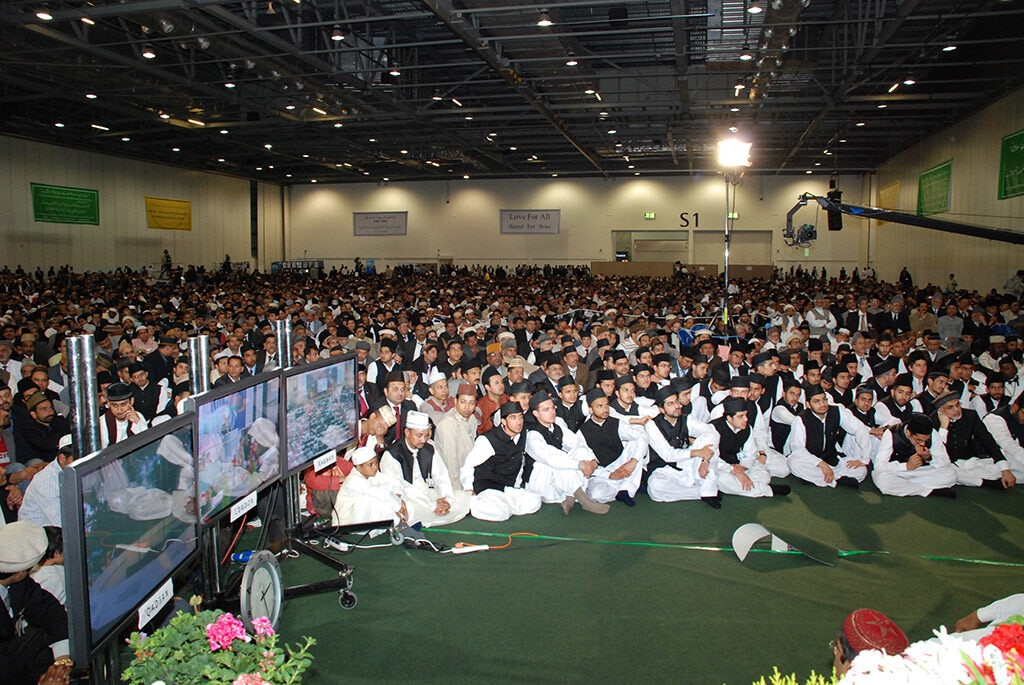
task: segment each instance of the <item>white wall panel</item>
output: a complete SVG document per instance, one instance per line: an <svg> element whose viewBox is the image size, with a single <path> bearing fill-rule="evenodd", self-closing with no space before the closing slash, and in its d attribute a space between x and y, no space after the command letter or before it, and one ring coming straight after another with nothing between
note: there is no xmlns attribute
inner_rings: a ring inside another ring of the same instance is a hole
<svg viewBox="0 0 1024 685"><path fill-rule="evenodd" d="M398 184L318 185L294 186L289 192L286 258L318 257L349 264L354 257L378 259L378 265L452 257L459 263L582 262L613 259L612 231L681 231L680 213L687 212L692 224L687 228L701 234L701 240L717 243L715 260L721 264L725 209L725 181L719 176L704 177L516 180L494 181L460 180ZM764 254L763 245L769 244L768 259L797 259L808 266L822 261L847 260L853 266L866 260L866 242L860 238L867 222L849 221L846 231L827 233L825 215L811 204L796 216L796 222L817 224L821 237L806 255L782 244L781 233L786 215L802 192L825 194L828 180L823 176L750 176L738 186L736 231L756 231L764 234L751 244L751 254ZM497 217L500 209L561 209L561 233L556 236L500 236ZM353 237L352 212L408 211L408 235L398 237ZM862 179L851 177L839 180L849 184L846 200L860 202ZM696 242L691 244L692 263L698 263ZM644 220L644 212L655 212L655 220ZM699 215L699 226L695 228L693 215Z"/></svg>
<svg viewBox="0 0 1024 685"><path fill-rule="evenodd" d="M877 176L876 188L885 188L899 180L899 209L912 213L916 212L919 174L952 158L953 164L951 211L935 217L957 222L1020 231L1024 231L1024 196L1003 200L998 200L998 176L1001 138L1024 128L1024 89L995 103L983 111L908 149L881 167ZM907 266L916 282L944 284L950 272L956 273L960 286L981 291L1002 287L1007 277L1019 268L1024 268L1024 247L889 223L873 229L873 259L880 278L894 279L903 265Z"/></svg>
<svg viewBox="0 0 1024 685"><path fill-rule="evenodd" d="M250 254L249 205L249 181L135 161L0 136L0 200L4 209L0 214L0 249L4 255L0 263L21 264L27 269L72 263L78 271L111 269L121 265L140 266L159 264L163 249L169 250L175 263L217 265L227 252L236 261L246 260ZM31 182L99 190L100 226L83 226L34 222L30 186ZM144 197L149 196L191 201L192 207L193 231L154 230L146 226Z"/></svg>

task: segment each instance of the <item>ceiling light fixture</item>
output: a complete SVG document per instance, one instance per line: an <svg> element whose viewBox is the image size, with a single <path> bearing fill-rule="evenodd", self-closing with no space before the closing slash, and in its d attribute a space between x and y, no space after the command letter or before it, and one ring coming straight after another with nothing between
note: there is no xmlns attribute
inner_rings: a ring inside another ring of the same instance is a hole
<svg viewBox="0 0 1024 685"><path fill-rule="evenodd" d="M82 16L81 19L82 22L88 25L95 25L95 21L89 17Z"/></svg>
<svg viewBox="0 0 1024 685"><path fill-rule="evenodd" d="M104 126L99 124L91 124L91 127L98 130L103 131L110 131L109 127Z"/></svg>
<svg viewBox="0 0 1024 685"><path fill-rule="evenodd" d="M176 153L181 151L181 148L179 147L173 147L171 150Z"/></svg>
<svg viewBox="0 0 1024 685"><path fill-rule="evenodd" d="M901 83L897 82L895 83L894 83L889 87L887 92L891 94L892 93L897 90Z"/></svg>
<svg viewBox="0 0 1024 685"><path fill-rule="evenodd" d="M228 129L220 129L219 133L223 135L227 135L229 133Z"/></svg>
<svg viewBox="0 0 1024 685"><path fill-rule="evenodd" d="M286 110L291 111L296 109L296 106L292 100L289 100L286 105L285 108Z"/></svg>
<svg viewBox="0 0 1024 685"><path fill-rule="evenodd" d="M235 88L236 84L231 81L227 81L229 82L225 82L224 87L230 89Z"/></svg>
<svg viewBox="0 0 1024 685"><path fill-rule="evenodd" d="M608 135L614 135L617 133L617 129L612 128L607 131Z"/></svg>
<svg viewBox="0 0 1024 685"><path fill-rule="evenodd" d="M858 122L854 125L857 127L863 127L866 125L865 122L861 121L862 122Z"/></svg>
<svg viewBox="0 0 1024 685"><path fill-rule="evenodd" d="M542 10L540 14L539 20L537 22L537 26L542 27L548 27L552 26L554 22L551 19L549 14L547 10Z"/></svg>
<svg viewBox="0 0 1024 685"><path fill-rule="evenodd" d="M443 96L441 95L439 90L435 90L435 91L431 99L434 101L439 101L443 100Z"/></svg>
<svg viewBox="0 0 1024 685"><path fill-rule="evenodd" d="M569 59L565 62L566 66L574 67L580 63L576 59L574 53L570 52L569 55Z"/></svg>
<svg viewBox="0 0 1024 685"><path fill-rule="evenodd" d="M65 126L65 124L61 122L55 122L54 126L58 128L64 128Z"/></svg>
<svg viewBox="0 0 1024 685"><path fill-rule="evenodd" d="M740 111L740 108L738 107L731 107L730 110L730 112L736 113Z"/></svg>
<svg viewBox="0 0 1024 685"><path fill-rule="evenodd" d="M127 136L124 136L120 138L122 142L130 142L131 138Z"/></svg>
<svg viewBox="0 0 1024 685"><path fill-rule="evenodd" d="M397 64L396 64L391 67L391 68L389 72L390 75L396 77L401 76L401 72Z"/></svg>
<svg viewBox="0 0 1024 685"><path fill-rule="evenodd" d="M145 44L141 53L142 57L146 59L155 59L156 55L152 45L147 43Z"/></svg>
<svg viewBox="0 0 1024 685"><path fill-rule="evenodd" d="M462 102L457 99L453 97L452 96L451 101L452 103L459 107L463 106Z"/></svg>
<svg viewBox="0 0 1024 685"><path fill-rule="evenodd" d="M751 52L748 44L744 44L743 49L738 58L742 61L749 61L753 60L754 56Z"/></svg>
<svg viewBox="0 0 1024 685"><path fill-rule="evenodd" d="M908 86L913 85L917 82L916 81L912 76L909 76L903 80L903 84Z"/></svg>
<svg viewBox="0 0 1024 685"><path fill-rule="evenodd" d="M340 25L336 24L335 23L331 37L331 40L338 42L344 40L344 34L341 29Z"/></svg>
<svg viewBox="0 0 1024 685"><path fill-rule="evenodd" d="M89 99L93 100L98 98L99 97L95 94L91 93L86 93L85 96L88 100Z"/></svg>
<svg viewBox="0 0 1024 685"><path fill-rule="evenodd" d="M755 15L762 13L763 9L759 3L759 0L752 0L747 9L747 13Z"/></svg>
<svg viewBox="0 0 1024 685"><path fill-rule="evenodd" d="M53 16L48 10L44 8L36 12L36 17L44 21L53 21Z"/></svg>
<svg viewBox="0 0 1024 685"><path fill-rule="evenodd" d="M953 44L943 46L942 51L945 52L951 52L956 50L957 46Z"/></svg>
<svg viewBox="0 0 1024 685"><path fill-rule="evenodd" d="M343 126L344 125L340 122L336 122L333 126L335 128L342 128Z"/></svg>
<svg viewBox="0 0 1024 685"><path fill-rule="evenodd" d="M327 115L327 111L319 107L311 107L312 111L322 116L326 116Z"/></svg>

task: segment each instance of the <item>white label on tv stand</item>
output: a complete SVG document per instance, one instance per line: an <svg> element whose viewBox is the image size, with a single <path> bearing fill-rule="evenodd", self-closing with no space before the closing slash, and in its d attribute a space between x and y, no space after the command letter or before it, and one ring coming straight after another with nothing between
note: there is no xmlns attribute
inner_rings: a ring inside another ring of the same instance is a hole
<svg viewBox="0 0 1024 685"><path fill-rule="evenodd" d="M315 459L313 463L313 468L316 473L335 464L337 459L336 452L333 450L329 450Z"/></svg>
<svg viewBox="0 0 1024 685"><path fill-rule="evenodd" d="M169 579L155 591L138 609L138 626L140 630L154 618L164 606L173 599L173 579Z"/></svg>
<svg viewBox="0 0 1024 685"><path fill-rule="evenodd" d="M240 518L243 515L256 506L257 500L257 492L254 491L233 505L230 510L230 522L234 522Z"/></svg>

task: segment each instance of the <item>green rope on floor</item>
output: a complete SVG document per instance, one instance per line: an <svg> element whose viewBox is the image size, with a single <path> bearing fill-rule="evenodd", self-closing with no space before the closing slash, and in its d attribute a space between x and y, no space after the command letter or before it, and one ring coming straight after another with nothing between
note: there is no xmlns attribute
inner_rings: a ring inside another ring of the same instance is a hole
<svg viewBox="0 0 1024 685"><path fill-rule="evenodd" d="M594 544L645 547L720 552L734 552L733 548L729 547L687 543L661 543L646 541L616 541L536 534L497 533L439 528L431 528L430 532L503 538L518 537L540 540L589 543ZM949 561L985 565L1012 567L1024 567L1024 563L965 558L934 555L917 555L919 558L932 561ZM841 558L871 554L890 554L884 550L840 550L838 554ZM804 553L798 550L779 551L768 549L751 548L750 553L762 553L799 555Z"/></svg>

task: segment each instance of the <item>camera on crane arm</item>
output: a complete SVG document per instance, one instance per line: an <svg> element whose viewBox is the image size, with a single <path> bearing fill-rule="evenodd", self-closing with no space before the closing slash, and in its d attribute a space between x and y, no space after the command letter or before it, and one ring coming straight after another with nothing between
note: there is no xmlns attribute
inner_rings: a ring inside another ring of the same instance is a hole
<svg viewBox="0 0 1024 685"><path fill-rule="evenodd" d="M842 213L837 209L829 209L827 212L827 223L829 231L837 231L842 230ZM842 191L837 189L837 182L835 177L832 177L829 182L829 189L825 197L831 202L840 205L842 201Z"/></svg>

